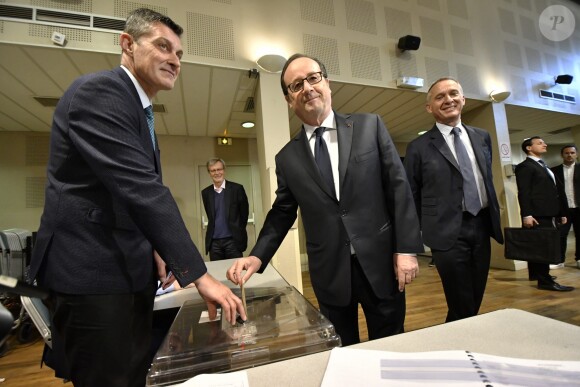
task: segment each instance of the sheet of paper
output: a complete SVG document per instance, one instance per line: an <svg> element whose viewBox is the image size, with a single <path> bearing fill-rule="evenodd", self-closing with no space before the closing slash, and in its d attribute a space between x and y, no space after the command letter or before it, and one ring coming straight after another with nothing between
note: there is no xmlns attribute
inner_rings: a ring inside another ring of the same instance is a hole
<svg viewBox="0 0 580 387"><path fill-rule="evenodd" d="M536 386L560 385L575 386L580 385L580 361L549 361L520 359L473 353L466 351L441 351L409 353L344 348L333 348L321 387L331 387L349 385L424 387L426 383L430 386L519 386L531 387Z"/></svg>
<svg viewBox="0 0 580 387"><path fill-rule="evenodd" d="M246 371L238 371L236 372L217 374L201 374L181 384L173 385L173 387L249 387L248 377Z"/></svg>

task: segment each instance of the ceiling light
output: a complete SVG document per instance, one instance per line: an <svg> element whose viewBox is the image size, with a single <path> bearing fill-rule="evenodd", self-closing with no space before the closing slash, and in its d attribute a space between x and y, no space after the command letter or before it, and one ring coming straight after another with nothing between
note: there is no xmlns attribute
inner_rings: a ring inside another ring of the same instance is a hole
<svg viewBox="0 0 580 387"><path fill-rule="evenodd" d="M489 95L490 98L492 102L494 102L499 103L504 101L511 95L511 91L497 91L493 90Z"/></svg>
<svg viewBox="0 0 580 387"><path fill-rule="evenodd" d="M428 131L426 130L422 131L421 131L417 133L419 136L420 136L426 133Z"/></svg>
<svg viewBox="0 0 580 387"><path fill-rule="evenodd" d="M217 144L221 146L222 145L232 145L232 138L230 137L218 137L217 140Z"/></svg>
<svg viewBox="0 0 580 387"><path fill-rule="evenodd" d="M255 125L255 123L251 121L244 121L246 122L242 122L241 125L244 128L253 128Z"/></svg>
<svg viewBox="0 0 580 387"><path fill-rule="evenodd" d="M272 73L277 73L281 72L287 59L280 55L270 54L269 55L265 55L259 58L256 63L259 67L265 71Z"/></svg>

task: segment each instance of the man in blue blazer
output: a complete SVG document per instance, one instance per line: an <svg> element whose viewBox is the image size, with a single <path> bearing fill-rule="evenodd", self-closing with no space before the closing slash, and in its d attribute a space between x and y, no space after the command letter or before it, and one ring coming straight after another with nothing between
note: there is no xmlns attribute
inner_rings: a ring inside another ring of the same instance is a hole
<svg viewBox="0 0 580 387"><path fill-rule="evenodd" d="M50 306L53 350L63 364L56 374L71 380L75 386L144 386L150 362L150 346L153 304L159 277L166 278L165 262L181 286L193 283L207 301L211 316L215 316L217 304L221 305L224 316L231 322L235 321L236 311L246 317L240 300L224 285L209 275L202 258L192 241L169 189L162 183L158 143L148 123L145 110L159 90L172 90L180 70L182 28L165 16L147 9L137 9L130 14L120 38L121 66L113 70L82 76L73 83L61 98L55 110L51 134L45 205L31 261L30 276L41 286L51 290Z"/></svg>
<svg viewBox="0 0 580 387"><path fill-rule="evenodd" d="M332 322L344 345L359 343L358 318L358 305L362 304L365 314L370 340L403 332L405 313L405 286L414 279L418 272L416 253L423 251L419 230L419 225L410 190L398 153L380 117L372 114L340 114L333 111L331 105L331 91L325 67L319 60L300 54L296 54L287 60L281 75L281 87L289 106L303 122L302 130L276 156L277 191L274 203L266 218L258 239L249 257L237 260L228 271L227 277L235 283L245 282L253 274L264 270L295 220L299 207L303 221L311 282L322 313ZM316 157L325 162L318 167Z"/></svg>
<svg viewBox="0 0 580 387"><path fill-rule="evenodd" d="M202 190L202 199L208 219L205 241L206 255L209 251L211 261L242 257L247 245L247 233L246 229L249 213L249 206L247 197L243 185L225 179L226 167L224 160L214 157L207 162L207 169L213 184Z"/></svg>
<svg viewBox="0 0 580 387"><path fill-rule="evenodd" d="M492 148L490 136L485 130L465 125L461 121L461 114L465 101L461 85L453 78L443 78L436 81L428 90L426 108L435 118L436 124L426 133L409 143L404 160L404 164L413 193L417 210L420 217L423 241L431 250L435 264L441 279L448 307L447 322L477 315L482 302L490 265L491 248L490 237L503 244L498 203L492 177ZM465 189L461 164L467 168L465 174L470 172L475 184L473 191ZM459 163L454 132L458 135L461 146L466 155L465 162ZM465 207L468 200L474 201L478 208L471 212Z"/></svg>

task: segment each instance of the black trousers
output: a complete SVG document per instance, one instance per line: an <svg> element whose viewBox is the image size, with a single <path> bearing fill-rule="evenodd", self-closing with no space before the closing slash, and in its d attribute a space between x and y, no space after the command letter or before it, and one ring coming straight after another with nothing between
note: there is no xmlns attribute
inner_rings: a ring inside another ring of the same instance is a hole
<svg viewBox="0 0 580 387"><path fill-rule="evenodd" d="M349 305L342 307L326 304L319 302L320 312L332 322L342 341L342 346L352 345L360 342L358 322L358 303L362 306L367 325L369 340L372 340L397 334L404 332L404 323L406 310L405 293L398 291L398 284L393 290L392 296L385 298L378 298L374 293L356 257L352 255L351 266L351 275L352 297Z"/></svg>
<svg viewBox="0 0 580 387"><path fill-rule="evenodd" d="M99 386L120 387L145 387L147 373L151 363L150 349L153 306L157 282L151 280L151 285L144 290L133 294L93 295L75 295L56 293L51 298L51 319L53 335L53 354L63 356L66 377L71 380L75 387Z"/></svg>
<svg viewBox="0 0 580 387"><path fill-rule="evenodd" d="M445 251L432 249L432 255L441 280L448 308L448 313L446 317L446 322L453 321L477 315L483 299L489 271L491 254L490 231L491 224L488 209L483 209L476 217L464 211L461 228L458 239L451 249Z"/></svg>
<svg viewBox="0 0 580 387"><path fill-rule="evenodd" d="M549 264L544 263L528 262L528 272L530 278L537 278L538 284L543 284L545 285L554 283L554 281L551 277L549 273ZM534 217L538 222L537 228L556 228L554 217Z"/></svg>
<svg viewBox="0 0 580 387"><path fill-rule="evenodd" d="M212 240L209 253L210 255L210 261L222 260L226 259L235 258L239 258L243 256L243 252L238 249L233 238L229 238L213 239Z"/></svg>
<svg viewBox="0 0 580 387"><path fill-rule="evenodd" d="M573 225L575 236L575 258L577 261L580 260L580 245L579 240L578 233L580 233L580 208L570 208L568 213L567 224L560 225L561 245L561 259L563 263L565 261L567 246L567 240L570 230Z"/></svg>

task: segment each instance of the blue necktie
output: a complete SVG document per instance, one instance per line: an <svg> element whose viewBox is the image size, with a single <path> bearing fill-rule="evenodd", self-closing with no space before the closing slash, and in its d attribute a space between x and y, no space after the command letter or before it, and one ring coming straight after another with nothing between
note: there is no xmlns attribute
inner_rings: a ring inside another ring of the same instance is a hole
<svg viewBox="0 0 580 387"><path fill-rule="evenodd" d="M154 124L154 116L152 108L152 106L151 105L144 109L147 120L147 122L149 129L152 141L153 147L154 150L156 145L155 139Z"/></svg>
<svg viewBox="0 0 580 387"><path fill-rule="evenodd" d="M475 216L478 214L481 208L481 204L473 170L472 165L464 145L460 138L461 129L456 127L451 130L454 136L454 144L458 162L463 179L463 193L465 210Z"/></svg>
<svg viewBox="0 0 580 387"><path fill-rule="evenodd" d="M335 198L336 196L335 186L333 178L331 162L329 153L327 147L326 143L322 136L326 128L324 127L318 127L314 132L316 136L314 151L314 157L319 169L321 175L323 179L332 193Z"/></svg>

